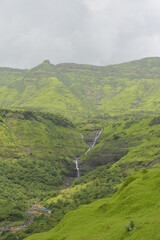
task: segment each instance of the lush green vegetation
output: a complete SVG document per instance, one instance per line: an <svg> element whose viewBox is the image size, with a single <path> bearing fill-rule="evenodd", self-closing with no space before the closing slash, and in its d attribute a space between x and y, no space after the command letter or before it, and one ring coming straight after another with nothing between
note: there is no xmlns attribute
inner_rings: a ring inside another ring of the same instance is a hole
<svg viewBox="0 0 160 240"><path fill-rule="evenodd" d="M159 189L160 179L159 169L152 170L144 170L128 178L122 185L117 193L111 198L106 198L85 206L81 206L78 210L68 213L57 227L46 233L34 235L25 239L27 240L56 239L54 240L63 239L87 239L116 239L143 239L147 240L152 239L159 239L159 216L160 212L159 203L160 193Z"/></svg>
<svg viewBox="0 0 160 240"><path fill-rule="evenodd" d="M104 67L99 67L87 65L67 64L52 65L49 61L45 61L38 66L30 70L21 70L4 68L0 68L0 106L5 107L15 107L40 109L49 111L55 113L60 113L68 117L68 118L76 120L92 118L106 118L107 115L121 115L123 114L137 112L137 114L141 111L155 113L159 112L160 106L160 102L159 89L160 85L159 76L159 70L160 58L147 58L141 60L123 64Z"/></svg>
<svg viewBox="0 0 160 240"><path fill-rule="evenodd" d="M0 225L5 225L12 222L21 220L26 221L28 216L25 212L32 204L35 200L40 201L46 196L55 196L61 188L61 187L70 184L71 178L76 176L76 172L74 160L75 160L77 154L80 154L85 151L86 145L81 137L79 132L74 128L72 123L66 119L60 116L47 113L37 113L32 111L4 110L0 110L0 131L1 135L0 142L0 181L1 185L0 194Z"/></svg>
<svg viewBox="0 0 160 240"><path fill-rule="evenodd" d="M53 212L49 217L44 215L38 216L33 220L35 221L24 230L19 233L15 234L21 239L32 233L42 232L50 229L57 225L63 218L66 213L77 208L79 206L83 204L88 204L98 199L108 196L112 196L117 190L118 185L126 178L126 174L115 171L110 171L108 166L103 166L99 168L81 178L77 179L70 188L64 189L60 192L60 194L55 197L50 198L49 196L43 199L43 205Z"/></svg>
<svg viewBox="0 0 160 240"><path fill-rule="evenodd" d="M0 68L0 106L4 109L0 109L0 182L1 186L0 193L0 232L2 240L29 239L110 239L159 239L158 231L159 197L158 185L160 180L158 171L160 155L159 147L160 127L159 107L160 103L159 89L160 85L159 72L160 58L150 58L114 66L100 67L87 65L67 64L52 65L48 60L31 70L23 70L4 68ZM101 129L103 130L94 147L86 155L85 153L97 134ZM76 178L75 159L79 156L80 178ZM14 226L22 226L26 224L26 228L20 228L14 233ZM41 207L47 207L52 213L43 212ZM10 229L4 231L3 227L9 225ZM30 236L34 233L49 231L48 232Z"/></svg>
<svg viewBox="0 0 160 240"><path fill-rule="evenodd" d="M19 237L25 236L29 233L44 231L56 226L66 213L77 208L79 205L88 204L100 198L111 196L116 192L119 186L124 180L129 175L140 169L145 168L149 169L159 165L159 136L160 130L158 122L159 117L149 118L145 117L145 118L140 117L133 120L130 115L127 119L116 120L112 119L106 123L104 123L104 129L95 147L86 155L79 160L82 177L74 181L71 188L62 191L58 196L51 198L48 195L46 199L43 199L43 205L52 210L51 218L38 217L29 228L19 235ZM83 133L86 140L95 135L94 132L97 131L97 126L94 130L92 123L86 128L81 126L80 128ZM89 126L92 131L92 135L88 133ZM118 154L122 152L122 156ZM104 166L97 167L101 165Z"/></svg>

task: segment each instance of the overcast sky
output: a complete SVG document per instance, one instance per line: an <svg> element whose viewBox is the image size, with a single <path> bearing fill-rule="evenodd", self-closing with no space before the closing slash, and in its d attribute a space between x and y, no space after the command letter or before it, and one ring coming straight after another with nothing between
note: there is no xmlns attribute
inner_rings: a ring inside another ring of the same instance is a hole
<svg viewBox="0 0 160 240"><path fill-rule="evenodd" d="M0 0L0 66L6 66L24 68L29 68L40 63L45 59L49 59L52 63L56 64L62 62L88 63L99 65L107 65L141 58L151 56L160 56L160 0Z"/></svg>

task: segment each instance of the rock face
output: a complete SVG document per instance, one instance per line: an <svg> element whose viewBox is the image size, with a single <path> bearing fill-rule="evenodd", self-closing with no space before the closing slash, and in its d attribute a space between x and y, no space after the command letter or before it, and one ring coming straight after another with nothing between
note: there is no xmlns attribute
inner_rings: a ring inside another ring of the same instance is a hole
<svg viewBox="0 0 160 240"><path fill-rule="evenodd" d="M76 157L75 164L76 164L77 178L81 177L80 176L79 162L79 158L82 157L88 153L95 145L97 141L103 130L99 130L101 131L96 132L95 136L92 140L92 142L91 142L89 147L87 151L79 157ZM83 137L83 135L81 134L82 139Z"/></svg>

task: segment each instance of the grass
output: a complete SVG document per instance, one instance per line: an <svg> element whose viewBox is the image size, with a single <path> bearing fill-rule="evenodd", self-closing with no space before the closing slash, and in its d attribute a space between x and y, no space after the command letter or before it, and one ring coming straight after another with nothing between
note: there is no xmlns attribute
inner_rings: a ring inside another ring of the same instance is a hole
<svg viewBox="0 0 160 240"><path fill-rule="evenodd" d="M104 124L103 132L97 142L96 146L85 156L79 160L81 174L82 178L76 179L71 188L66 191L62 191L61 194L54 198L47 197L44 201L43 204L53 211L51 218L52 226L56 226L60 220L62 220L65 214L83 204L88 204L104 197L109 196L111 197L117 190L117 189L128 175L131 175L143 168L149 169L159 167L159 147L158 143L159 139L159 117L149 118L147 117L134 119L129 115L127 119L120 118L115 120L111 119ZM86 141L90 138L89 127L94 132L98 131L97 126L94 128L92 124L87 124L87 128L85 125L80 127L80 129L84 136ZM132 224L131 217L128 217L128 221L125 222L129 229ZM125 186L136 177L131 177L123 186ZM32 226L34 232L39 229L36 224Z"/></svg>
<svg viewBox="0 0 160 240"><path fill-rule="evenodd" d="M60 113L77 123L84 119L97 118L104 118L108 115L115 116L120 115L124 115L127 113L134 113L138 114L142 111L154 114L159 113L159 106L160 102L159 91L160 84L158 72L159 72L159 58L148 58L123 64L101 67L86 65L67 64L53 65L46 61L36 67L29 70L21 70L5 68L0 68L0 107L26 108L46 110L53 113Z"/></svg>
<svg viewBox="0 0 160 240"><path fill-rule="evenodd" d="M33 111L1 110L0 127L1 125L1 139L3 147L1 150L1 196L2 200L1 205L1 224L3 225L5 221L10 221L11 224L22 219L25 223L27 217L23 211L29 208L28 199L33 202L37 200L44 206L52 210L52 214L49 219L43 216L36 217L34 222L24 231L18 234L19 239L23 239L32 233L46 231L57 225L63 218L65 214L83 204L88 204L107 196L112 196L127 176L133 174L143 167L152 168L159 165L159 117L145 117L134 118L131 114L123 118L110 118L107 122L103 121L103 132L98 140L96 145L87 155L80 158L79 163L82 177L74 181L69 189L59 191L64 187L64 180L70 184L70 176L74 177L76 173L74 161L75 156L83 154L87 148L84 141L88 141L100 128L99 124L87 123L79 126L80 132L76 130L70 121L60 116L46 113L38 113ZM84 135L84 140L81 138L80 131ZM10 239L8 236L1 239ZM130 219L126 224L130 225ZM12 189L16 189L13 194ZM6 195L8 199L6 202Z"/></svg>
<svg viewBox="0 0 160 240"><path fill-rule="evenodd" d="M95 147L86 155L82 157L79 161L81 168L81 174L82 174L94 169L99 166L107 164L111 164L115 163L112 168L121 168L121 170L128 171L137 170L143 167L146 167L153 162L159 159L160 155L159 148L159 138L160 134L159 125L159 117L142 117L135 119L132 115L128 115L125 119L121 118L113 119L109 119L103 123L103 131L99 138ZM81 129L87 140L88 137L88 132L84 125Z"/></svg>
<svg viewBox="0 0 160 240"><path fill-rule="evenodd" d="M82 239L98 239L105 240L109 239L113 240L124 239L149 239L159 239L159 216L160 212L159 205L159 201L160 193L159 189L160 179L159 169L153 169L155 170L142 171L127 179L116 194L112 198L108 198L101 200L99 200L89 205L79 207L76 211L68 213L57 227L50 231L42 234L37 234L25 239L28 240L44 239L49 240L53 239L57 240L62 239L70 240L75 239L79 240Z"/></svg>
<svg viewBox="0 0 160 240"><path fill-rule="evenodd" d="M0 194L0 222L11 222L19 220L26 220L27 217L24 213L29 206L28 200L31 200L31 205L35 200L41 201L46 195L46 192L48 196L55 196L60 189L70 182L70 178L76 176L75 163L74 163L77 153L81 154L86 149L86 145L81 137L79 132L74 128L72 123L63 117L46 113L39 113L31 111L9 110L0 110L0 131L1 135L0 142L0 181L1 185Z"/></svg>
<svg viewBox="0 0 160 240"><path fill-rule="evenodd" d="M45 203L48 205L53 204L51 203L56 203L61 200L62 202L64 198L65 199L70 199L72 202L73 195L81 190L86 188L86 184L80 184L82 185L73 186L75 187L70 187L66 189L61 190L59 194L60 195L55 196L57 197L49 198ZM89 184L91 183L87 183L87 185Z"/></svg>
<svg viewBox="0 0 160 240"><path fill-rule="evenodd" d="M159 77L160 58L149 58L113 66L101 67L87 65L67 64L52 65L49 61L45 61L37 67L27 70L0 68L0 106L7 109L0 110L0 182L1 186L0 193L0 226L7 224L14 225L26 222L27 218L25 212L36 201L40 201L41 205L53 210L50 218L43 215L37 216L31 225L25 230L18 233L19 239L23 239L32 233L46 231L54 227L50 232L32 236L27 239L138 239L159 239L158 230L159 219L158 221L159 207L158 202L159 192L158 188L159 180L158 168L160 156L159 145L160 129L159 106L160 102L159 91L160 84ZM74 180L76 173L74 159L86 151L96 132L103 128L103 132L98 140L96 145L87 155L80 157L79 162L81 178ZM2 240L16 239L16 235L9 233L3 234ZM149 169L137 173L142 168ZM131 176L122 184L128 175ZM77 211L70 212L78 207ZM83 140L80 133L84 136Z"/></svg>

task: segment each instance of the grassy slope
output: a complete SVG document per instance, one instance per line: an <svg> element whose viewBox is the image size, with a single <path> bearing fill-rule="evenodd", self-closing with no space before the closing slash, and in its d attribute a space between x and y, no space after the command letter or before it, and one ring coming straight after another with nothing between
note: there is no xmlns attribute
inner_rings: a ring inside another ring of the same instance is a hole
<svg viewBox="0 0 160 240"><path fill-rule="evenodd" d="M152 161L153 163L159 161L160 155L159 146L160 126L160 122L159 117L145 117L135 118L131 116L128 116L127 119L123 119L109 120L103 123L103 132L98 140L96 145L88 154L84 156L79 160L79 164L81 169L81 174L85 173L99 166L110 163L117 163L113 166L127 172L129 168L135 170L137 170L141 168L150 165ZM82 127L81 130L85 136L86 135L86 131L85 127Z"/></svg>
<svg viewBox="0 0 160 240"><path fill-rule="evenodd" d="M160 179L159 169L155 169L153 170L143 171L127 179L114 197L97 201L89 205L81 206L78 210L68 213L57 227L47 233L39 234L26 238L28 240L44 239L47 240L52 239L56 240L63 239L69 240L74 239L80 240L97 239L105 240L109 239L113 240L124 239L143 239L147 240L154 239L159 239L159 213L160 215L159 206L159 201L160 193L159 189ZM135 227L130 229L132 219Z"/></svg>
<svg viewBox="0 0 160 240"><path fill-rule="evenodd" d="M119 185L124 180L126 176L134 173L144 167L149 169L155 166L159 166L159 142L160 120L159 116L154 118L134 119L117 121L113 122L113 121L107 123L99 140L98 141L96 146L87 155L81 162L81 173L83 172L82 169L85 165L85 174L87 166L90 170L100 165L106 164L93 171L91 171L75 181L75 186L61 193L57 198L49 198L44 201L44 205L48 206L48 208L54 210L51 218L55 219L57 216L57 208L61 220L62 218L61 211L65 213L75 208L79 205L89 203L106 196L112 196L112 195ZM119 155L119 162L117 158L118 153L124 152L125 148L125 157ZM101 232L101 229L97 230L97 234ZM115 163L112 165L106 165L108 163ZM66 221L72 221L68 217ZM56 225L53 220L52 226ZM90 239L100 239L98 238L94 237ZM112 222L112 218L107 220ZM70 235L67 239L72 239ZM132 202L129 207L132 208ZM60 226L63 226L63 220ZM129 193L127 197L131 197ZM76 238L80 240L84 238ZM85 230L82 231L86 234ZM34 225L35 229L36 225ZM105 235L105 239L107 239ZM147 192L147 185L146 190Z"/></svg>
<svg viewBox="0 0 160 240"><path fill-rule="evenodd" d="M50 64L46 62L33 69L21 71L22 70L1 69L0 74L0 91L1 93L0 102L2 106L23 107L31 108L46 109L52 112L59 112L73 119L77 119L86 117L90 115L103 116L106 118L107 114L114 115L119 115L123 113L135 112L138 116L140 110L144 108L144 113L157 114L159 110L159 58L153 58L114 66L104 67L98 67L69 64L64 64L56 66ZM54 189L55 185L60 186L63 182L64 178L75 174L73 160L76 155L80 155L86 148L85 144L78 133L72 127L67 125L67 132L69 127L70 131L66 134L66 128L55 125L53 121L41 115L32 118L24 115L17 118L18 110L17 113L9 112L7 118L2 117L1 125L2 143L1 155L2 177L1 176L2 188L1 211L2 220L7 219L17 211L17 203L21 202L23 206L18 206L23 210L27 205L27 199L37 197L43 199L47 194L48 198L53 197L55 193ZM133 171L145 166L151 166L158 162L159 156L158 143L159 145L159 124L151 124L152 118L136 119L130 115L127 120L121 119L109 119L105 122L101 120L99 127L103 126L104 130L95 148L91 150L89 154L80 160L81 172L84 173L98 166L105 164L109 162L113 163L120 160L112 166L113 171L128 173L128 167ZM74 197L78 199L78 204L87 203L91 202L108 194L108 179L99 171L98 182L94 181L94 175L88 178L80 179L76 182L82 183L91 180L92 190L89 185L84 191L80 188ZM16 189L16 194L12 194L12 188ZM89 201L85 199L88 193ZM14 217L18 219L18 212ZM116 184L121 181L114 180ZM109 174L104 169L104 173ZM6 195L9 200L6 201ZM70 138L71 135L76 137ZM8 215L6 219L6 211ZM11 210L7 207L10 206Z"/></svg>
<svg viewBox="0 0 160 240"><path fill-rule="evenodd" d="M0 110L0 130L1 134L0 143L0 179L1 187L0 191L1 195L0 200L0 220L1 224L5 221L12 221L20 219L24 219L24 211L28 206L28 199L42 199L46 194L54 196L55 192L62 186L66 183L70 181L70 178L76 176L76 173L74 160L77 154L81 153L86 149L86 145L82 139L79 132L73 127L72 123L62 117L51 114L26 111Z"/></svg>
<svg viewBox="0 0 160 240"><path fill-rule="evenodd" d="M66 116L73 119L86 118L90 116L95 117L101 116L106 117L107 114L112 115L119 115L134 112L138 113L142 110L146 112L150 112L154 113L159 112L160 98L159 94L160 80L159 72L160 58L149 58L122 64L104 67L99 67L87 65L67 64L52 65L47 61L30 70L17 70L5 68L0 68L0 106L7 107L24 107L40 109L46 109L51 112L63 113Z"/></svg>

